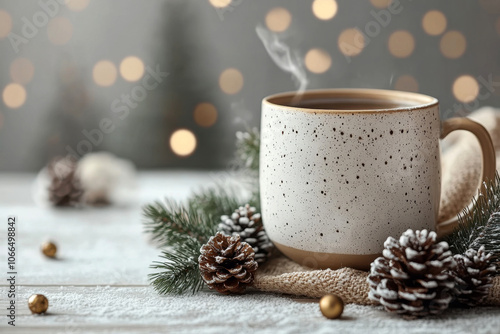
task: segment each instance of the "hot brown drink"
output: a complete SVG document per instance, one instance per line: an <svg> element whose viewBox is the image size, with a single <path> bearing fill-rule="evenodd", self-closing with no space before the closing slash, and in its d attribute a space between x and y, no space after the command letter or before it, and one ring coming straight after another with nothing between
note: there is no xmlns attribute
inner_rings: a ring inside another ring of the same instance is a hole
<svg viewBox="0 0 500 334"><path fill-rule="evenodd" d="M383 110L399 108L406 108L414 106L416 105L414 104L402 101L381 100L367 99L337 98L339 99L311 99L303 100L293 104L294 107L297 107L310 109L333 110Z"/></svg>

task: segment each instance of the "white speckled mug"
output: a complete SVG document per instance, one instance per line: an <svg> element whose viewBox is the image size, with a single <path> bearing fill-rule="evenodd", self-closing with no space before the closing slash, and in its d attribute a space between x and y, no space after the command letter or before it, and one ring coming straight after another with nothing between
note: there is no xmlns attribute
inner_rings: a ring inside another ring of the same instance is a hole
<svg viewBox="0 0 500 334"><path fill-rule="evenodd" d="M388 236L398 236L408 228L434 230L436 226L440 200L440 156L439 139L458 129L471 131L478 138L483 152L483 179L493 179L495 171L495 155L489 134L482 126L468 119L456 118L440 122L438 100L421 94L384 90L360 89L333 89L306 92L296 104L294 93L284 93L264 98L262 109L260 165L260 184L263 221L270 238L283 253L300 264L318 268L337 268L345 266L367 270L371 262L381 253L384 242ZM438 226L451 227L456 221L452 221Z"/></svg>

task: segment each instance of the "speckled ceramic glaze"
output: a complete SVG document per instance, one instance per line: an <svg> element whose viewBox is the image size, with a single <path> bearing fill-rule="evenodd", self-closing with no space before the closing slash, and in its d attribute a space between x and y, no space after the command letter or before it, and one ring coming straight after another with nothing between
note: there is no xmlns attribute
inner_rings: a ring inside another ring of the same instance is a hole
<svg viewBox="0 0 500 334"><path fill-rule="evenodd" d="M385 109L335 110L313 109L290 106L292 95L286 93L269 97L263 100L261 133L260 182L263 221L269 236L283 253L300 263L313 267L338 267L345 266L366 269L371 261L380 254L387 236L398 236L407 229L434 229L437 217L440 194L440 152L439 148L440 126L438 103L436 99L418 94L390 91L349 89L345 90L311 91L305 94L302 101L325 98L355 99L361 97L366 100L401 102L405 107Z"/></svg>

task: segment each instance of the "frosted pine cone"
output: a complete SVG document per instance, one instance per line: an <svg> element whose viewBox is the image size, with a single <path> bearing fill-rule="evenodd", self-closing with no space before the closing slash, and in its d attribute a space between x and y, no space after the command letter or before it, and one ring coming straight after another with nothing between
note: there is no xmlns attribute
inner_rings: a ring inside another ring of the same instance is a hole
<svg viewBox="0 0 500 334"><path fill-rule="evenodd" d="M248 204L235 210L235 212L230 216L225 215L221 216L221 222L219 225L218 230L229 236L239 235L242 241L247 242L255 250L255 260L260 264L266 261L271 254L274 247L266 233L262 224L261 214L255 213L256 209Z"/></svg>
<svg viewBox="0 0 500 334"><path fill-rule="evenodd" d="M210 289L214 289L220 293L224 294L235 293L242 293L253 281L255 272L259 264L255 260L255 253L251 246L247 243L241 241L239 236L226 236L219 231L216 235L210 238L207 244L203 245L200 250L201 254L198 259L200 272L203 279Z"/></svg>
<svg viewBox="0 0 500 334"><path fill-rule="evenodd" d="M49 199L52 204L56 206L75 206L80 202L83 192L79 179L76 174L77 163L72 159L68 157L56 158L47 166L47 170L50 180L50 184L48 189L49 193Z"/></svg>
<svg viewBox="0 0 500 334"><path fill-rule="evenodd" d="M371 270L368 280L370 287L369 298L382 304L387 311L411 317L416 317L434 314L438 314L447 309L452 299L451 291L454 287L454 277L448 273L455 266L455 262L446 242L436 243L436 233L425 230L415 231L409 229L403 233L399 240L389 237L384 244L383 256L376 259L371 265Z"/></svg>
<svg viewBox="0 0 500 334"><path fill-rule="evenodd" d="M458 254L454 256L457 265L453 272L455 279L455 288L454 290L458 303L467 306L476 306L487 296L492 283L492 277L494 276L496 269L495 265L491 263L492 254L485 252L484 246L481 246L478 251L471 249L467 250L463 255Z"/></svg>

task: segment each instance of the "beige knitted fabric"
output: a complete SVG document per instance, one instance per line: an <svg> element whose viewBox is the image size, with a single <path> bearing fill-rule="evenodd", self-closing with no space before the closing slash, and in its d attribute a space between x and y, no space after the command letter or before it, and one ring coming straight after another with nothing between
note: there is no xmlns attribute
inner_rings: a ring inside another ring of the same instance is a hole
<svg viewBox="0 0 500 334"><path fill-rule="evenodd" d="M366 279L369 273L349 268L344 268L336 270L314 270L301 266L283 256L280 256L271 260L258 270L254 283L254 287L262 291L282 293L316 298L331 293L341 296L346 303L353 303L366 305L374 303L368 299L369 288ZM442 157L443 185L439 221L453 217L465 207L477 190L481 173L481 156L479 144L471 134L463 131L458 131L449 135L443 144L445 151ZM470 118L482 124L490 132L498 157L500 157L500 110L486 107L473 113ZM500 276L494 278L493 286L484 304L500 306ZM500 159L497 159L497 166L500 166Z"/></svg>
<svg viewBox="0 0 500 334"><path fill-rule="evenodd" d="M316 298L322 297L326 294L335 294L341 296L345 303L352 303L364 305L368 305L375 304L368 297L369 287L367 281L368 272L357 270L350 268L343 268L336 270L314 270L303 267L283 256L271 260L258 270L254 282L254 287L262 291L279 293ZM496 276L493 281L493 285L488 296L483 304L488 305L500 306L500 276Z"/></svg>
<svg viewBox="0 0 500 334"><path fill-rule="evenodd" d="M296 263L283 256L268 261L263 267L258 270L254 282L254 287L263 291L283 293L317 298L329 293L335 294L341 296L345 303L353 303L366 305L372 303L368 298L369 287L366 280L369 273L349 268L344 268L336 270L312 270Z"/></svg>
<svg viewBox="0 0 500 334"><path fill-rule="evenodd" d="M442 156L442 192L439 216L439 221L444 221L455 216L459 212L468 204L477 191L480 180L481 170L481 156L480 147L477 141L473 135L464 131L457 131L450 134L444 141L445 152ZM497 166L500 166L500 110L494 109L490 107L484 107L471 114L470 118L482 124L489 132L496 150L497 162Z"/></svg>

